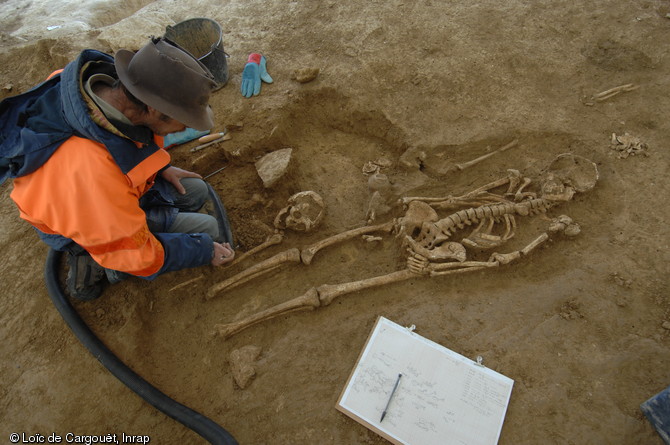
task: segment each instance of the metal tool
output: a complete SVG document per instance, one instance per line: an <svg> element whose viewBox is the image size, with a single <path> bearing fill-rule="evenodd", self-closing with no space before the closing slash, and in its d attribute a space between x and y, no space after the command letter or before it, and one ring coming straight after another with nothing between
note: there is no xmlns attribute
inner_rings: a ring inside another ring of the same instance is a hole
<svg viewBox="0 0 670 445"><path fill-rule="evenodd" d="M220 168L204 177L203 179L206 179L220 172L226 168L227 168L227 164L226 166Z"/></svg>
<svg viewBox="0 0 670 445"><path fill-rule="evenodd" d="M230 139L230 136L226 134L225 130L224 132L220 133L222 136L219 138L204 144L199 145L195 147L190 150L191 152L195 152L205 148L211 145Z"/></svg>

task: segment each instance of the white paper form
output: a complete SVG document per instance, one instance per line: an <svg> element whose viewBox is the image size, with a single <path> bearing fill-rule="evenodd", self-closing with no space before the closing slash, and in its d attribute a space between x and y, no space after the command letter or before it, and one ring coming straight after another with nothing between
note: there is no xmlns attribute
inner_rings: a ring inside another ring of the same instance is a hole
<svg viewBox="0 0 670 445"><path fill-rule="evenodd" d="M380 316L338 402L336 408L395 443L411 445L496 445L500 435L513 384L513 380L425 338L385 318ZM389 398L400 373L402 377L389 404ZM387 412L382 422L380 417L388 403Z"/></svg>

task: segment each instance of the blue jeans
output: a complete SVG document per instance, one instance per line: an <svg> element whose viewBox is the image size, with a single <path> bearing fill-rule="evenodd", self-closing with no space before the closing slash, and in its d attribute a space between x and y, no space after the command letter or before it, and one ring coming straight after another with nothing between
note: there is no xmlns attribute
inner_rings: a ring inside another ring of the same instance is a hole
<svg viewBox="0 0 670 445"><path fill-rule="evenodd" d="M215 217L211 215L203 213L198 213L208 199L208 189L207 185L203 180L196 178L184 178L180 180L186 191L184 195L179 194L172 186L174 206L179 210L169 226L164 231L170 233L206 233L210 235L212 239L216 241L220 240L219 226ZM153 231L151 226L148 227Z"/></svg>
<svg viewBox="0 0 670 445"><path fill-rule="evenodd" d="M210 198L208 184L203 180L196 178L182 178L181 182L187 192L183 195L179 194L173 185L158 177L155 185L140 201L140 206L145 211L149 230L153 233L207 233L215 241L233 243L228 220L223 209L223 221L219 222L215 216L198 212ZM36 229L41 239L56 250L68 252L73 255L87 254L84 249L70 239L59 235L46 234ZM105 269L108 278L111 283L118 282L132 275L109 269Z"/></svg>

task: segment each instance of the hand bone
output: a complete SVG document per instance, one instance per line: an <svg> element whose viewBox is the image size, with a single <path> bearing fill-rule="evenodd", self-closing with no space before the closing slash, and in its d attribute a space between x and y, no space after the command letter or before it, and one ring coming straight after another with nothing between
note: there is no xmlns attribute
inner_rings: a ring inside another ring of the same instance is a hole
<svg viewBox="0 0 670 445"><path fill-rule="evenodd" d="M557 232L561 232L568 236L575 236L580 233L581 229L578 223L574 222L569 216L565 215L561 215L556 218L552 219L551 225L549 226L548 230L553 233Z"/></svg>

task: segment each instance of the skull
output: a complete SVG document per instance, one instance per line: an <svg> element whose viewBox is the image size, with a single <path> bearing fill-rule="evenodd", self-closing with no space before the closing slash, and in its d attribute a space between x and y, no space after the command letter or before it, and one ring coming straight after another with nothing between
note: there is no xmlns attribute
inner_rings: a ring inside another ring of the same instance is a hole
<svg viewBox="0 0 670 445"><path fill-rule="evenodd" d="M280 210L275 218L274 223L275 227L280 230L289 229L300 232L308 232L315 228L323 218L325 211L325 206L320 195L312 191L304 191L291 196L288 200L288 206Z"/></svg>

